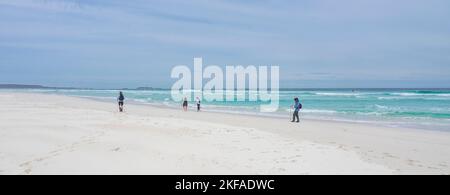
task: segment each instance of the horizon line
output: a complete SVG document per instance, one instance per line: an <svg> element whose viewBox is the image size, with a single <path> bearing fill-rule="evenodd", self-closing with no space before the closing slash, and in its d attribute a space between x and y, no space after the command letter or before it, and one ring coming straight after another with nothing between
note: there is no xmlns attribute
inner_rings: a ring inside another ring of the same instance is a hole
<svg viewBox="0 0 450 195"><path fill-rule="evenodd" d="M170 88L150 87L136 87L114 88L106 88L84 87L56 87L37 84L4 84L0 83L0 89L57 89L90 90L171 90ZM450 87L353 87L355 88L349 87L302 87L298 88L294 87L286 87L284 88L279 88L280 91L289 90L315 90L320 89L324 90L329 89L334 89L357 90L368 90L383 89L396 90L394 89L400 90L404 89L405 90L418 90L427 89L427 90L431 89L450 90ZM237 90L255 90L253 89L246 88L244 89L234 89ZM269 87L268 90L272 90ZM188 90L194 90L193 88Z"/></svg>

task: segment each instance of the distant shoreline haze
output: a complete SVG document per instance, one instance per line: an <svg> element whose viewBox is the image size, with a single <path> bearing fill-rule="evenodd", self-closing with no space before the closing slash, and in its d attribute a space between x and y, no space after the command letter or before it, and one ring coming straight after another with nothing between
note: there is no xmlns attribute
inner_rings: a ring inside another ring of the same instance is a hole
<svg viewBox="0 0 450 195"><path fill-rule="evenodd" d="M96 88L74 87L56 87L34 84L0 84L0 89L72 89L77 90L75 89L90 90L140 90L144 91L149 90L171 90L168 88L142 87L131 88ZM317 87L319 88L282 88L278 89L281 91L313 90L311 91L318 90L337 90L335 89L355 91L362 90L450 90L450 88L435 87L425 88L386 88L378 87L370 88L372 87L364 88L345 88L347 87L341 88L323 88ZM249 90L247 89L237 89L240 90Z"/></svg>

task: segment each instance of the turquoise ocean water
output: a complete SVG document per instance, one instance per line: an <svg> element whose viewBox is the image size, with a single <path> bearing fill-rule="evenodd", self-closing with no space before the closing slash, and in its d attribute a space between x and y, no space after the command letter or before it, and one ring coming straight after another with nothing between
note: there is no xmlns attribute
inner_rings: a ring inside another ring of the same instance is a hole
<svg viewBox="0 0 450 195"><path fill-rule="evenodd" d="M204 110L219 112L224 112L285 118L288 120L290 110L289 108L294 97L299 97L303 105L301 118L330 120L360 123L369 123L388 126L416 128L434 130L450 131L450 89L361 89L357 90L345 89L305 89L303 90L280 90L280 108L277 112L271 113L263 113L259 112L259 104L267 104L267 102L252 102L248 101L240 102L207 102L203 101ZM135 90L123 90L127 100L131 100L142 103L156 105L172 107L176 108L180 107L181 103L172 101L171 94L168 90L143 91ZM109 101L115 101L119 90L88 90L44 89L32 89L26 90L22 89L21 91L25 91L82 97L97 98Z"/></svg>

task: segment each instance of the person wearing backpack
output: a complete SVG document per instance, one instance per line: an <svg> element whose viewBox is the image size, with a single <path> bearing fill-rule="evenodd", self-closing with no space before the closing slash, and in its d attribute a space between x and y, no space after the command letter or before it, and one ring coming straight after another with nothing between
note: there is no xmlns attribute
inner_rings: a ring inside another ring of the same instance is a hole
<svg viewBox="0 0 450 195"><path fill-rule="evenodd" d="M294 109L293 120L290 122L295 122L299 123L300 122L299 117L299 112L301 108L302 110L302 105L297 97L294 99L294 103L293 107ZM296 119L298 120L295 120Z"/></svg>
<svg viewBox="0 0 450 195"><path fill-rule="evenodd" d="M121 93L120 91L119 96L117 99L119 106L119 112L123 112L124 102L125 98L122 92Z"/></svg>

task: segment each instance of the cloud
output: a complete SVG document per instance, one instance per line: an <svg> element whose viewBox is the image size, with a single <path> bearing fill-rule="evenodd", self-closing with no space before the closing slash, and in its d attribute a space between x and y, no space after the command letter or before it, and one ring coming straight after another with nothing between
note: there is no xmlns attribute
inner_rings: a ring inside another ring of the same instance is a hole
<svg viewBox="0 0 450 195"><path fill-rule="evenodd" d="M62 12L78 12L82 10L87 5L83 5L80 1L58 0L16 0L12 1L8 0L2 0L1 2L0 0L0 5L6 6L10 6L26 8L34 9L39 10L53 11Z"/></svg>
<svg viewBox="0 0 450 195"><path fill-rule="evenodd" d="M119 67L125 64L137 74L148 71L157 74L149 77L161 76L170 66L180 63L189 64L194 56L202 56L212 64L225 65L230 63L245 65L280 65L283 73L283 78L294 80L300 78L322 80L364 79L415 78L419 80L434 74L438 78L449 76L450 48L449 12L450 2L441 0L421 1L416 0L406 1L373 0L369 1L349 0L338 1L330 0L288 0L281 2L277 0L250 0L246 1L232 0L194 0L190 1L176 0L136 0L132 1L112 0L0 0L0 59L7 59L12 72L16 66L23 70L40 60L47 62L30 68L43 69L68 60L73 69L79 64L101 69L106 66ZM106 78L101 71L96 74L102 78ZM75 76L83 73L74 71Z"/></svg>

